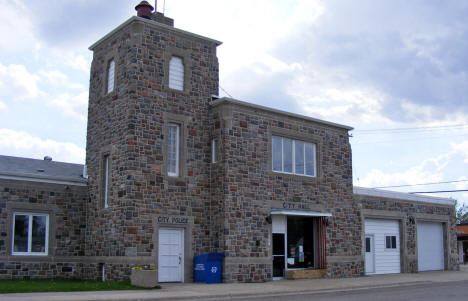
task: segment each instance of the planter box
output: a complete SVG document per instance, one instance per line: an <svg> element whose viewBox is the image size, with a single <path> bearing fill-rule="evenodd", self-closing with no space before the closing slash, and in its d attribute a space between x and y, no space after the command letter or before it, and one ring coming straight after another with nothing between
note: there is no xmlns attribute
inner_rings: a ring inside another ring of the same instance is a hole
<svg viewBox="0 0 468 301"><path fill-rule="evenodd" d="M135 286L147 288L152 288L158 285L158 271L156 270L138 270L134 268L132 268L131 275L131 284Z"/></svg>

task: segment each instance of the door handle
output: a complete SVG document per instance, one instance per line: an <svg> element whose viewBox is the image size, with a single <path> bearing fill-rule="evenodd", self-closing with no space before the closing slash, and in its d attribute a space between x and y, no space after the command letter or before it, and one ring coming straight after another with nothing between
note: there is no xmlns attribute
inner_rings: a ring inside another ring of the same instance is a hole
<svg viewBox="0 0 468 301"><path fill-rule="evenodd" d="M181 263L181 255L179 255L179 266Z"/></svg>

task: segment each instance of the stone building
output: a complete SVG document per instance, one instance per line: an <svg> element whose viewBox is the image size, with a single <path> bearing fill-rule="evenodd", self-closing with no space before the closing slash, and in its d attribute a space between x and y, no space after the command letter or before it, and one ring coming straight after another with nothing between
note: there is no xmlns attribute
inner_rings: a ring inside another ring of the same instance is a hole
<svg viewBox="0 0 468 301"><path fill-rule="evenodd" d="M427 269L457 269L453 200L354 188L352 184L352 162L349 138L350 127L218 96L218 63L216 51L221 42L175 28L172 20L159 13L151 13L152 7L144 1L136 7L139 15L130 18L90 47L93 57L90 75L86 167L66 163L0 156L0 223L3 229L0 235L0 278L49 277L75 277L87 279L128 279L132 266L146 264L158 267L160 282L190 282L193 278L193 256L208 252L224 252L223 282L255 282L283 278L345 277L388 272L414 272ZM430 243L440 245L442 265L430 265L419 238L428 231ZM17 166L9 166L12 159ZM20 176L10 175L20 171Z"/></svg>

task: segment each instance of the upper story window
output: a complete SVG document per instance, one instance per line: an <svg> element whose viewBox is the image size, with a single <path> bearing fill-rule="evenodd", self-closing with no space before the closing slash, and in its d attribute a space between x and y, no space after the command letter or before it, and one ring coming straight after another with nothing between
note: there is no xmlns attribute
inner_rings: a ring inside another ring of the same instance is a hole
<svg viewBox="0 0 468 301"><path fill-rule="evenodd" d="M107 93L111 93L114 89L115 68L115 62L113 59L109 61L107 71Z"/></svg>
<svg viewBox="0 0 468 301"><path fill-rule="evenodd" d="M102 189L102 207L107 208L109 208L108 207L109 184L110 166L109 154L107 154L103 156L102 161L102 171L101 175L103 191Z"/></svg>
<svg viewBox="0 0 468 301"><path fill-rule="evenodd" d="M169 63L169 88L182 91L184 90L184 70L183 59L179 57L175 56L172 56Z"/></svg>
<svg viewBox="0 0 468 301"><path fill-rule="evenodd" d="M13 228L12 241L13 239L12 255L48 255L48 246L49 216L48 214L32 213L23 213L15 212L13 216Z"/></svg>
<svg viewBox="0 0 468 301"><path fill-rule="evenodd" d="M167 158L168 156L167 163L167 171L169 176L175 176L175 177L179 176L179 164L180 142L180 125L172 123L168 124L168 129Z"/></svg>
<svg viewBox="0 0 468 301"><path fill-rule="evenodd" d="M217 161L217 139L212 139L211 142L211 161L212 163L216 163Z"/></svg>
<svg viewBox="0 0 468 301"><path fill-rule="evenodd" d="M273 171L307 176L316 177L316 145L312 143L282 137L274 136L272 138L272 167Z"/></svg>

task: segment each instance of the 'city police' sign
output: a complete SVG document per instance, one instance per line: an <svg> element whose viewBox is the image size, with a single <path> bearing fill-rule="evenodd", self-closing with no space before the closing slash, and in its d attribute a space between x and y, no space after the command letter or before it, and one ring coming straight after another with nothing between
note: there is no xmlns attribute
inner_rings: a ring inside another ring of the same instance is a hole
<svg viewBox="0 0 468 301"><path fill-rule="evenodd" d="M189 223L189 219L188 217L174 216L158 216L157 219L157 223L160 224L168 224L181 225L185 225Z"/></svg>

